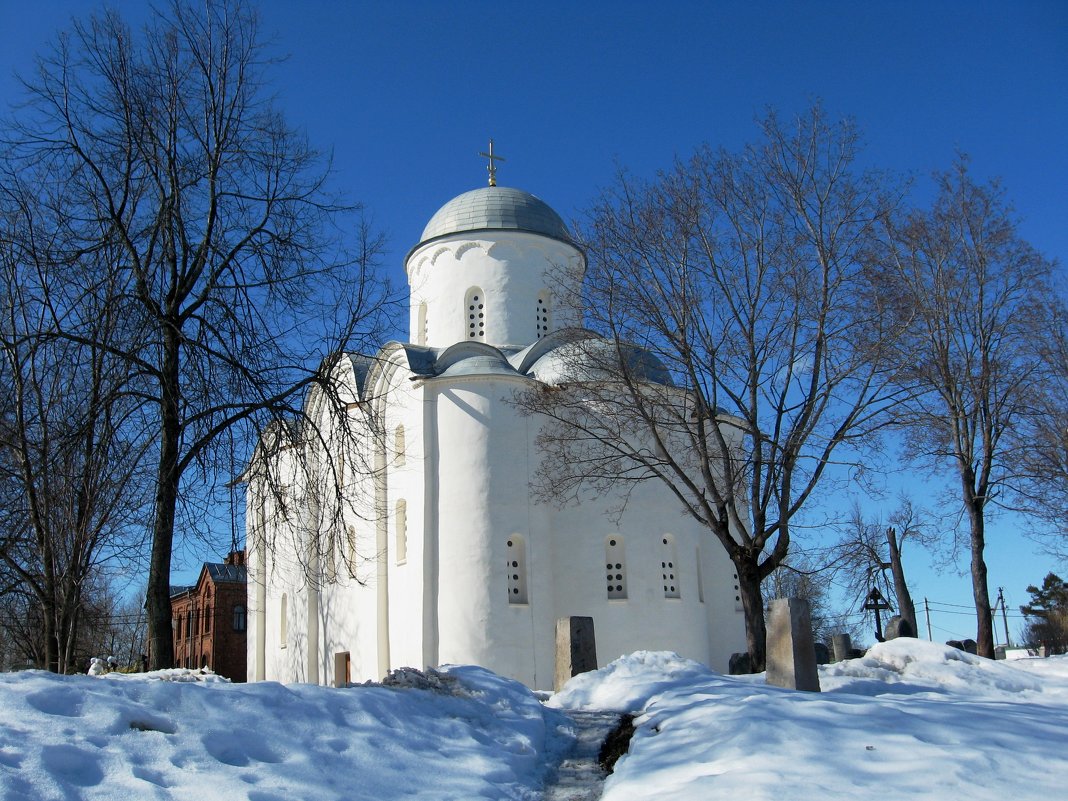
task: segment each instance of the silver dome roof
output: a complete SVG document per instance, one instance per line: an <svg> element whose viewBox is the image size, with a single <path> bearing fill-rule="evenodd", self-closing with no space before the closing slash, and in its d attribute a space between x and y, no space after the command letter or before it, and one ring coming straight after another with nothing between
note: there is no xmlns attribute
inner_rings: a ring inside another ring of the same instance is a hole
<svg viewBox="0 0 1068 801"><path fill-rule="evenodd" d="M421 236L420 243L442 236L458 232L486 230L515 230L531 232L570 242L571 236L560 216L544 202L532 194L514 188L491 186L477 189L464 193L452 199L438 210L427 224Z"/></svg>

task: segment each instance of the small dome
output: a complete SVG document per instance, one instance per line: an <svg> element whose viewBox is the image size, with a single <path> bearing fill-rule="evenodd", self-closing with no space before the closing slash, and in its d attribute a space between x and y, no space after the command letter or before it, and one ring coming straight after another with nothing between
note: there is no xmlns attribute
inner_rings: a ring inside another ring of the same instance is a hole
<svg viewBox="0 0 1068 801"><path fill-rule="evenodd" d="M672 386L670 375L661 361L653 353L628 343L618 347L611 341L598 336L593 336L561 341L551 346L530 365L528 374L543 383L553 385L592 381L615 382L620 380L619 363L621 349L632 377L648 383Z"/></svg>
<svg viewBox="0 0 1068 801"><path fill-rule="evenodd" d="M488 230L515 230L531 232L570 242L571 236L559 215L545 203L534 195L514 188L491 186L470 191L453 198L436 212L423 231L419 244L435 238L458 232Z"/></svg>

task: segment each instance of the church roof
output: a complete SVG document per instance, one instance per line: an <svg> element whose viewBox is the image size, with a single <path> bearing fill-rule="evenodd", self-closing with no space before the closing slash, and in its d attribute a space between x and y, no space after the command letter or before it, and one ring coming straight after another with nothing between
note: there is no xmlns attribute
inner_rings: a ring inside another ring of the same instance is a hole
<svg viewBox="0 0 1068 801"><path fill-rule="evenodd" d="M419 244L435 238L459 232L494 230L514 230L536 233L568 242L573 240L561 217L543 201L530 193L514 188L494 186L487 186L464 193L454 198L440 208L429 221L422 234Z"/></svg>

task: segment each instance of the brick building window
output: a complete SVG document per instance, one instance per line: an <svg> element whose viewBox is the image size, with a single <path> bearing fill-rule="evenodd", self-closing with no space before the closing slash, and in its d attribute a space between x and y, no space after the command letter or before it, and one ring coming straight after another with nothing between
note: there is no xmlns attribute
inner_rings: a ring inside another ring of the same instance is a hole
<svg viewBox="0 0 1068 801"><path fill-rule="evenodd" d="M242 605L235 605L233 608L233 629L237 632L243 632L246 628L246 608Z"/></svg>

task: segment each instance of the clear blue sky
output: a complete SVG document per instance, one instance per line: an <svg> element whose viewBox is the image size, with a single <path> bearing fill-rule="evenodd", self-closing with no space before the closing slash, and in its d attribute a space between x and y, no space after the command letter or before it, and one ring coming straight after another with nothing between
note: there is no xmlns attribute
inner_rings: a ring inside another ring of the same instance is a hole
<svg viewBox="0 0 1068 801"><path fill-rule="evenodd" d="M1068 261L1068 2L631 2L349 2L265 0L258 5L264 30L275 35L275 50L289 59L275 69L273 84L292 124L304 127L314 143L333 152L337 184L366 206L390 236L392 276L403 284L402 259L436 208L458 193L485 184L485 162L476 156L492 135L505 159L498 181L534 192L568 218L579 214L620 165L648 175L704 142L732 147L754 138L753 118L771 105L786 113L802 110L818 97L833 114L854 116L867 137L866 161L923 177L950 164L957 149L970 153L978 176L1001 176L1020 217L1022 233L1048 257ZM88 0L0 0L0 101L18 99L12 72L24 71L57 30L100 6ZM989 558L992 590L1003 584L1011 610L1027 600L1024 588L1058 566L1022 535L1018 520L993 525ZM967 606L971 595L967 579L929 571L922 554L912 555L914 595ZM935 615L935 639L975 634L968 616ZM132 19L142 12L143 2L115 2Z"/></svg>

